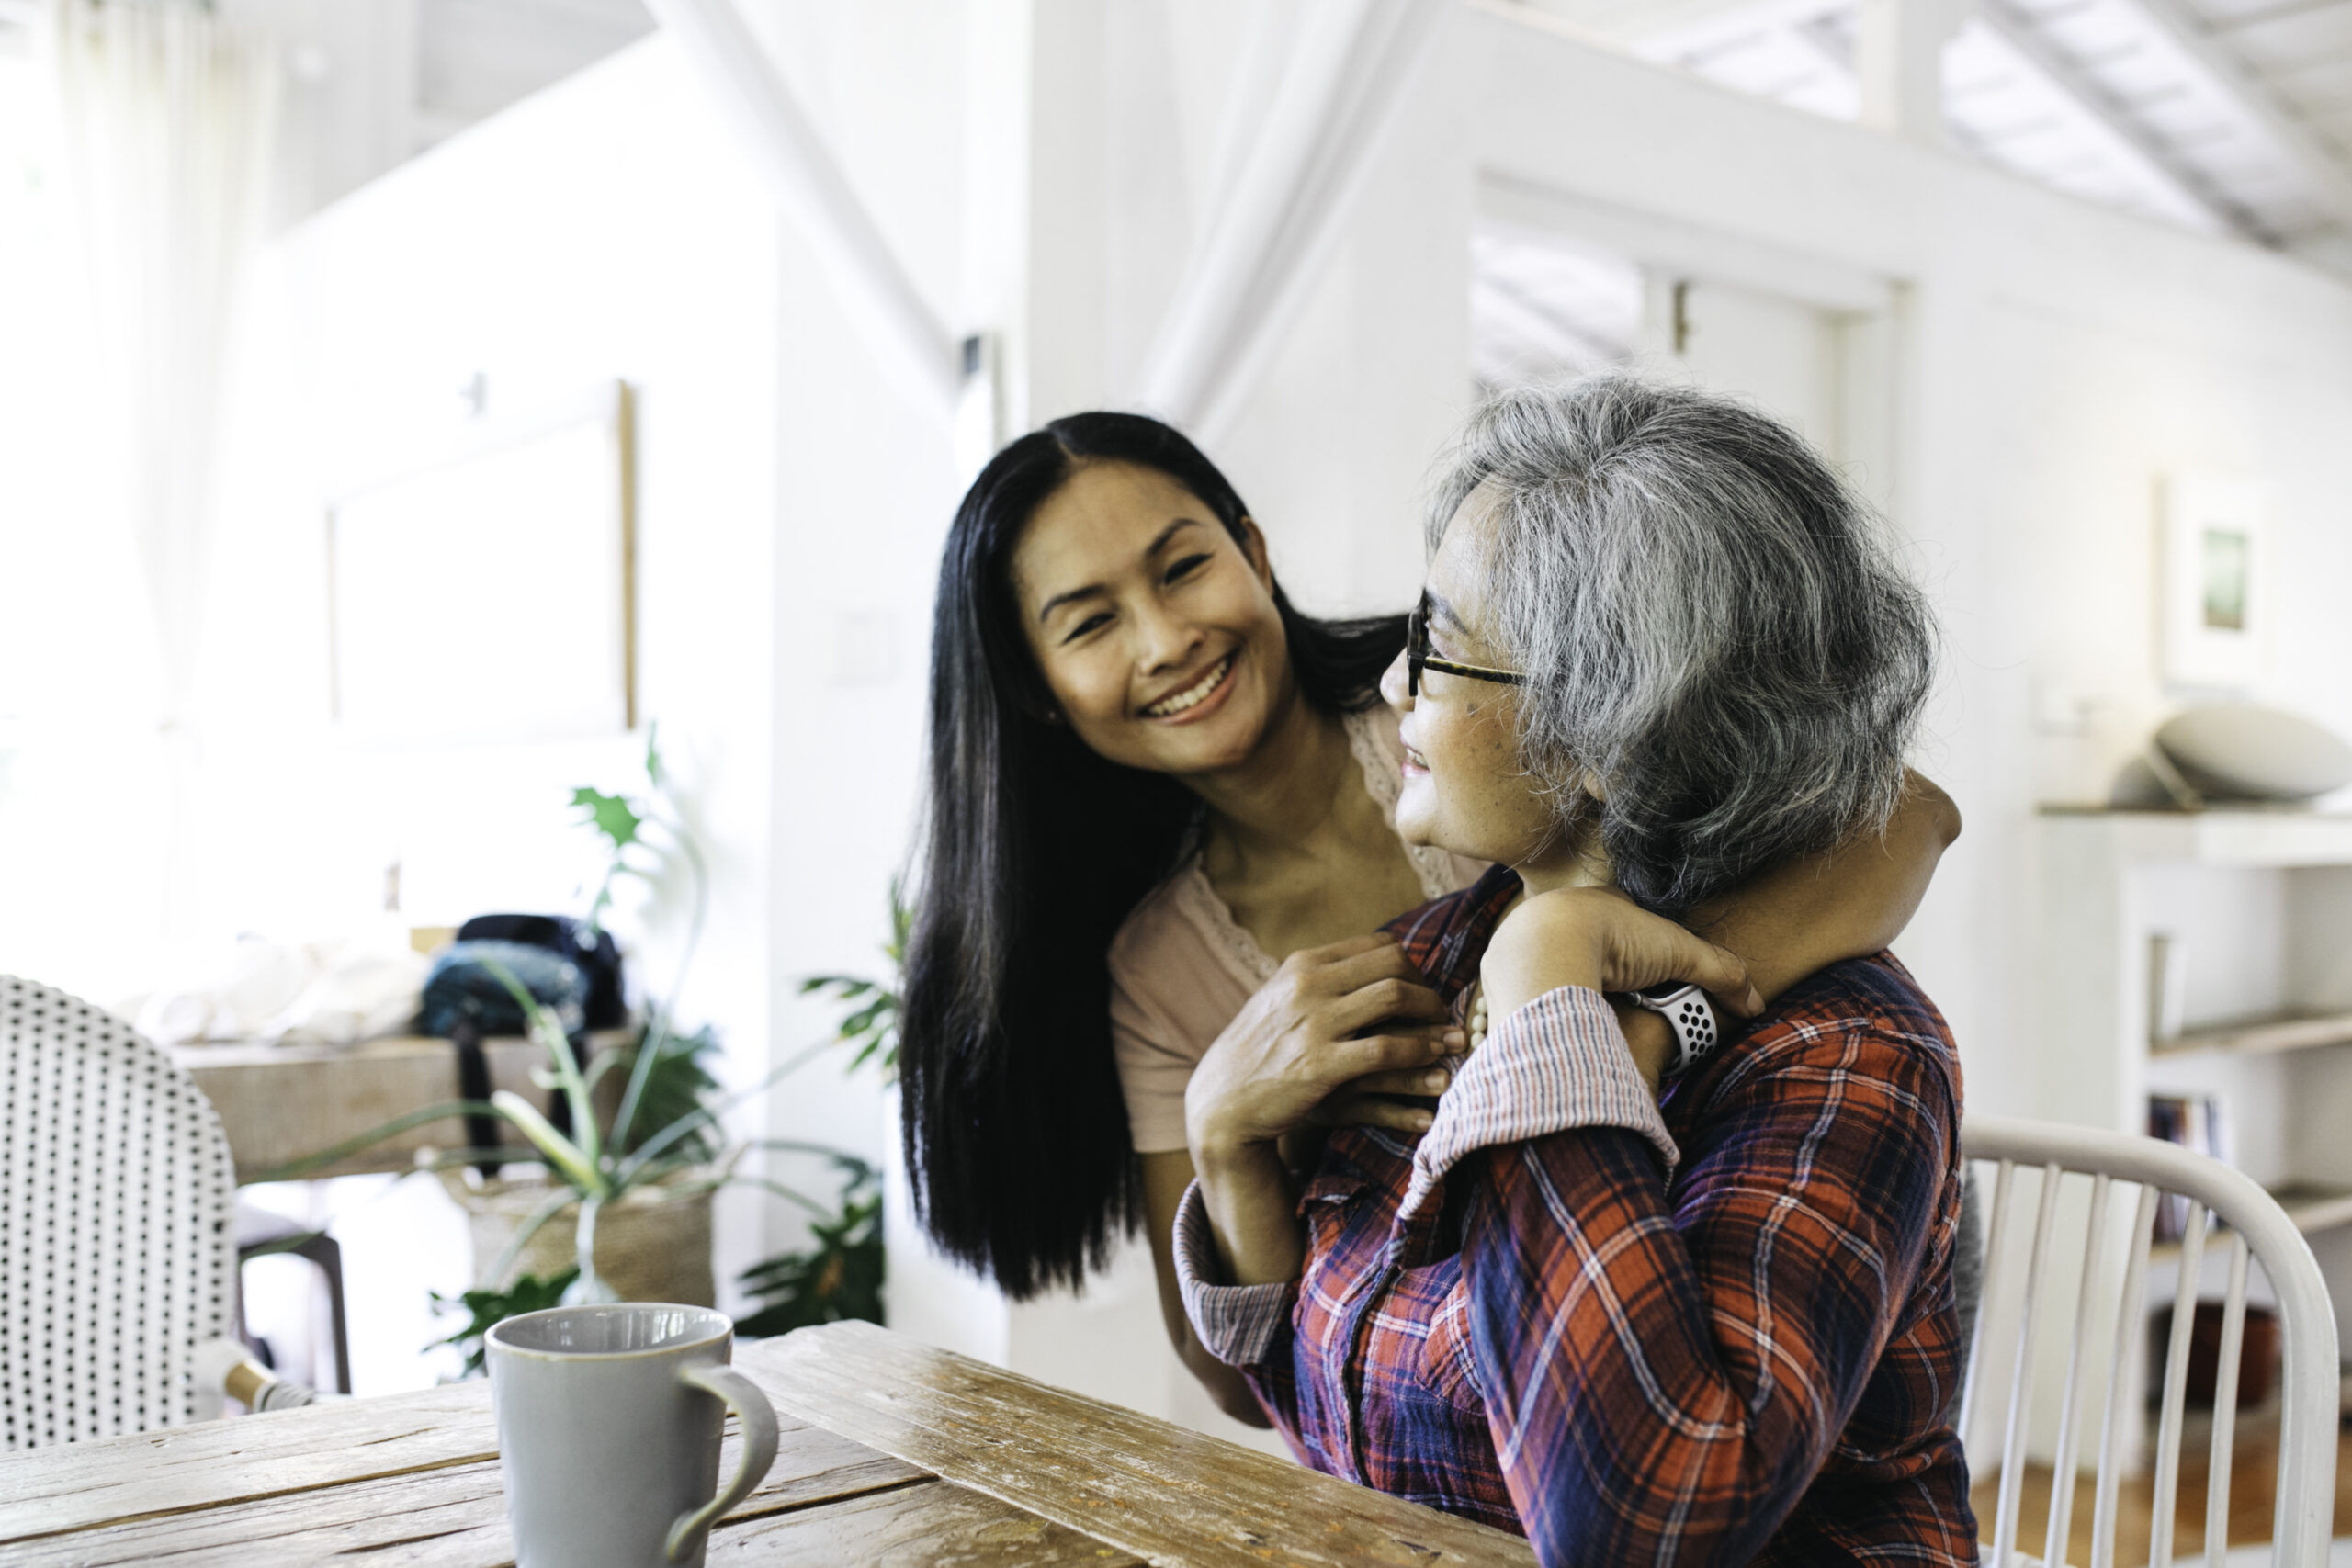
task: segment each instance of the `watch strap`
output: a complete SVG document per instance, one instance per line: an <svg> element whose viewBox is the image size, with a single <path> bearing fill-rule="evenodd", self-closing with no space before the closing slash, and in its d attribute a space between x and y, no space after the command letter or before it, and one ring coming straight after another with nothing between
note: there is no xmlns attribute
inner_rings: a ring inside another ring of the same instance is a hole
<svg viewBox="0 0 2352 1568"><path fill-rule="evenodd" d="M1689 984L1679 987L1623 993L1632 1004L1665 1018L1677 1042L1677 1055L1668 1076L1682 1074L1709 1055L1722 1041L1722 1032L1711 1001L1700 986Z"/></svg>

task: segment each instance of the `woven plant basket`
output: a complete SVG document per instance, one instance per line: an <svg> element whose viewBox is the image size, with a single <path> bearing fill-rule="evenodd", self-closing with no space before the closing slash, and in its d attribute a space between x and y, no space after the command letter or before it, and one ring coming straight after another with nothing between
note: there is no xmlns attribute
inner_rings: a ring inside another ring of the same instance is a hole
<svg viewBox="0 0 2352 1568"><path fill-rule="evenodd" d="M716 1301L711 1249L712 1192L693 1187L689 1176L677 1186L661 1183L639 1187L603 1207L597 1218L594 1255L597 1275L624 1300L713 1306ZM545 1179L483 1180L468 1167L439 1172L444 1186L468 1214L476 1285L506 1284L515 1273L547 1278L571 1267L576 1259L577 1202L564 1207L526 1243L506 1280L492 1281L487 1276L519 1228L549 1192Z"/></svg>

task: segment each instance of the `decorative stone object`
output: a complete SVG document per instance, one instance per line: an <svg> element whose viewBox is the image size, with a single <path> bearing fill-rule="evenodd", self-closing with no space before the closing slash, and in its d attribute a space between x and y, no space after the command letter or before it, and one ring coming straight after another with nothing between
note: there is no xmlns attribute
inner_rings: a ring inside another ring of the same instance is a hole
<svg viewBox="0 0 2352 1568"><path fill-rule="evenodd" d="M2155 732L2154 743L2189 785L2209 798L2264 801L2308 800L2352 783L2352 745L2315 722L2291 713L2251 704L2216 703L2192 705L2165 722Z"/></svg>

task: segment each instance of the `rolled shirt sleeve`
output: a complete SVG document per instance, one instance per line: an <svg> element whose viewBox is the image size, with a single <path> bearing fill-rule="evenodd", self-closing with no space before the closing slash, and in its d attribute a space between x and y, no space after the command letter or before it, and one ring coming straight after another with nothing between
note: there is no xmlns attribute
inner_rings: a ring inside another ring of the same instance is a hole
<svg viewBox="0 0 2352 1568"><path fill-rule="evenodd" d="M1542 995L1509 1015L1478 1050L1464 1060L1414 1156L1412 1178L1398 1215L1408 1221L1424 1207L1452 1168L1477 1149L1519 1143L1577 1128L1611 1127L1631 1132L1655 1150L1668 1179L1679 1159L1679 1150L1659 1111L1655 1092L1635 1066L1613 1010L1600 992L1583 987L1563 987Z"/></svg>
<svg viewBox="0 0 2352 1568"><path fill-rule="evenodd" d="M1216 1253L1200 1181L1193 1181L1180 1204L1174 1229L1174 1261L1185 1310L1200 1344L1221 1361L1245 1371L1260 1367L1287 1348L1287 1335L1297 1288L1295 1282L1276 1282L1238 1287L1216 1282L1223 1271Z"/></svg>

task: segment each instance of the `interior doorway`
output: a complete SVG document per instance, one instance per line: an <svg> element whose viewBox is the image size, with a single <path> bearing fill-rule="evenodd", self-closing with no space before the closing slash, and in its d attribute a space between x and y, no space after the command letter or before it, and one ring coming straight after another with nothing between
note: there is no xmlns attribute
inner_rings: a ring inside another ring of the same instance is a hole
<svg viewBox="0 0 2352 1568"><path fill-rule="evenodd" d="M1894 498L1896 382L1892 354L1896 290L1884 283L1840 276L1812 291L1793 288L1785 275L1766 285L1741 276L1736 252L1702 267L1682 254L1644 256L1586 238L1515 223L1488 221L1473 231L1471 277L1472 371L1477 395L1623 365L1741 398L1797 427L1882 509ZM1792 269L1770 265L1757 270L1786 275Z"/></svg>

